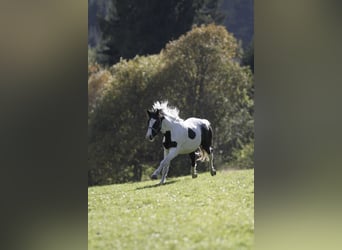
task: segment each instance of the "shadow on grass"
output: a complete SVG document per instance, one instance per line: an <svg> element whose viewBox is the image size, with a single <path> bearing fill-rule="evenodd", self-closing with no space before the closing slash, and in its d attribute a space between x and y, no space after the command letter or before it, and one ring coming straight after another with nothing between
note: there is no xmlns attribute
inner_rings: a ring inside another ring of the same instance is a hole
<svg viewBox="0 0 342 250"><path fill-rule="evenodd" d="M161 186L163 186L171 184L178 182L178 180L169 180L171 181L167 181L164 185L163 183L162 185L158 183L158 184L149 185L141 187L136 188L136 190L146 189L149 188L153 188Z"/></svg>

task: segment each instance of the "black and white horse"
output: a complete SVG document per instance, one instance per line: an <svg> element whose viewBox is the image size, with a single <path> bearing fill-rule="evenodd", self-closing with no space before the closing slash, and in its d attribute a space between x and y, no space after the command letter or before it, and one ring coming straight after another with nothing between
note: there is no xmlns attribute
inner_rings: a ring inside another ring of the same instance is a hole
<svg viewBox="0 0 342 250"><path fill-rule="evenodd" d="M196 118L189 118L184 120L179 117L179 110L176 108L172 108L168 106L168 102L154 102L152 109L147 111L149 117L148 124L148 129L145 137L152 142L157 134L160 132L164 135L163 141L164 151L164 159L161 161L159 166L150 177L153 179L157 179L161 171L162 175L160 185L165 183L171 160L175 158L179 154L189 154L191 161L191 171L193 179L197 177L196 165L196 155L201 156L197 160L204 161L209 161L210 172L212 176L216 175L216 171L213 165L212 133L212 131L209 120ZM198 154L195 152L199 150Z"/></svg>

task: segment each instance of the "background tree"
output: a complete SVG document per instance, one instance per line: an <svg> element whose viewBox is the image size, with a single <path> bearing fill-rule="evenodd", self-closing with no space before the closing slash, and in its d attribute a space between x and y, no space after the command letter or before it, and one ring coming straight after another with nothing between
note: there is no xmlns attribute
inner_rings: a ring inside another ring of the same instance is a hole
<svg viewBox="0 0 342 250"><path fill-rule="evenodd" d="M103 90L102 95L93 112L89 114L88 139L89 172L91 172L91 184L116 183L133 180L134 174L134 165L149 162L156 162L160 156L158 154L161 143L158 145L149 144L144 138L146 131L146 113L145 109L149 108L147 103L152 100L152 93L146 93L147 85L152 83L155 74L159 70L162 63L159 55L144 57L136 57L130 61L122 60L110 68L112 75L112 80Z"/></svg>
<svg viewBox="0 0 342 250"><path fill-rule="evenodd" d="M250 44L249 44L245 50L242 60L242 65L248 66L247 65L251 68L251 69L254 74L254 41L252 40Z"/></svg>
<svg viewBox="0 0 342 250"><path fill-rule="evenodd" d="M224 0L222 3L221 8L224 13L226 17L223 23L228 30L234 34L237 39L242 41L242 45L244 49L248 47L252 40L254 32L254 0Z"/></svg>
<svg viewBox="0 0 342 250"><path fill-rule="evenodd" d="M159 53L168 41L176 39L191 28L195 12L194 0L183 1L175 0L162 1L158 0L112 0L113 10L110 16L106 18L99 17L99 24L102 31L103 39L106 43L107 48L101 52L107 55L108 59L107 63L111 65L119 61L121 57L128 59L132 58L136 55L145 55Z"/></svg>
<svg viewBox="0 0 342 250"><path fill-rule="evenodd" d="M223 0L197 0L196 2L195 0L196 6L196 12L194 18L193 24L197 25L208 24L222 24L225 18L225 14L222 8L221 8Z"/></svg>
<svg viewBox="0 0 342 250"><path fill-rule="evenodd" d="M179 0L166 1L146 0L142 1L122 0L88 0L88 45L96 51L97 63L111 65L119 60L121 56L127 59L134 57L136 54L145 55L153 53L157 53L171 40L177 39L180 35L191 29L192 25L211 24L209 23L224 24L229 31L233 33L236 38L241 41L244 49L246 49L250 43L253 35L253 0L191 0L187 1Z"/></svg>

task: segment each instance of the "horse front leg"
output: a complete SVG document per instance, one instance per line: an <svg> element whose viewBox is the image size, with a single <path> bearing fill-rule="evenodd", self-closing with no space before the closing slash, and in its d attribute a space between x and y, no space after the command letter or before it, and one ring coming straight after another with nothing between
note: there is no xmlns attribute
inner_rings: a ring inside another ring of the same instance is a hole
<svg viewBox="0 0 342 250"><path fill-rule="evenodd" d="M171 160L175 158L178 154L178 150L177 148L175 149L170 149L169 152L163 160L160 165L160 167L162 170L162 177L160 183L160 184L164 184L166 180L167 175L169 170L169 167Z"/></svg>
<svg viewBox="0 0 342 250"><path fill-rule="evenodd" d="M155 170L151 176L151 179L154 180L158 179L158 175L159 175L162 169L162 163L163 161L161 161L158 168ZM169 150L165 148L164 149L164 159L162 160L164 160L169 153Z"/></svg>
<svg viewBox="0 0 342 250"><path fill-rule="evenodd" d="M164 184L166 180L167 175L169 170L170 163L169 163L165 165L162 170L162 177L160 183L160 184Z"/></svg>

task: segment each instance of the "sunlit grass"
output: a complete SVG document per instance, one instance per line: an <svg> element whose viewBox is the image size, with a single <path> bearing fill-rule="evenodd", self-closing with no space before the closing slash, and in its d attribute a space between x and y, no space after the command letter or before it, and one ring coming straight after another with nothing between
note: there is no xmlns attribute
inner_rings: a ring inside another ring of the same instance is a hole
<svg viewBox="0 0 342 250"><path fill-rule="evenodd" d="M254 242L254 170L233 171L219 172L213 177L208 173L200 174L196 180L190 176L168 179L166 184L161 186L155 185L160 181L150 181L88 188L88 249L251 249Z"/></svg>

